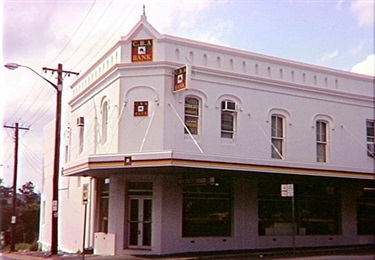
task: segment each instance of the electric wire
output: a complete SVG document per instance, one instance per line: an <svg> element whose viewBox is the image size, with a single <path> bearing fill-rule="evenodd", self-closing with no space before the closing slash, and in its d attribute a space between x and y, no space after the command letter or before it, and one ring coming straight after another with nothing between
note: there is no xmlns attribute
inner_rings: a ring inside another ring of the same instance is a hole
<svg viewBox="0 0 375 260"><path fill-rule="evenodd" d="M40 106L32 116L30 119L31 123L32 122L29 126L36 125L37 123L37 122L41 121L48 112L50 112L52 107L50 103L47 107L47 105L40 105ZM47 100L50 100L51 97L55 95L56 94L51 92L47 98Z"/></svg>
<svg viewBox="0 0 375 260"><path fill-rule="evenodd" d="M28 104L28 102L26 102L29 98L33 96L34 95L30 95L35 91L34 88L35 87L37 83L37 79L36 78L33 84L33 87L30 88L28 93L27 93L19 104L13 111L13 113L9 116L7 116L7 120L6 118L5 122L9 122L16 121L14 119L19 111L20 111L24 104ZM38 97L40 94L39 92ZM27 111L27 110L28 109L24 110ZM40 91L41 93L41 90Z"/></svg>
<svg viewBox="0 0 375 260"><path fill-rule="evenodd" d="M38 103L39 105L44 103L39 101L45 100L43 96L46 88L39 87L40 85L37 78L32 85L27 95L23 99L20 105L14 109L11 115L7 117L7 122L14 120L22 111L31 111L31 107ZM82 66L84 68L96 58L105 47L107 47L107 43L112 39L112 35L116 34L123 22L129 19L129 15L124 15L120 13L124 18L120 19L116 19L118 23L114 31L112 26L111 34L108 34L108 30L103 30L103 32L96 42L92 46L89 50L93 50L99 46L100 50L93 55L89 61ZM36 111L31 114L27 112L20 116L20 120L22 119L30 125L35 125L44 119L47 114L50 110L50 108L42 105L33 110ZM95 0L90 7L84 18L83 18L70 39L58 53L54 59L55 60L59 58L64 51L74 39L80 29L92 11L94 6L95 6L96 0ZM84 46L86 40L93 32L96 26L93 26L92 28L79 46L64 62L68 62L77 52L80 49ZM98 24L107 12L112 4L113 0L108 5L95 24L96 25ZM94 125L91 124L87 131L87 135L91 134L95 132ZM108 38L100 48L99 42L103 40L105 34ZM138 4L137 3L129 13L133 13ZM11 158L12 154L11 152L7 158L7 162ZM24 142L28 142L25 139L22 143L24 147L27 147ZM22 137L25 137L29 132L25 132ZM29 102L27 101L33 97L33 102ZM47 100L54 94L51 92ZM37 95L32 95L30 94L37 92ZM40 91L35 91L37 86ZM34 155L36 159L40 156ZM38 162L42 161L38 158ZM9 135L9 131L6 131ZM12 138L8 139L12 141ZM112 114L110 118L114 115ZM80 61L81 65L82 61Z"/></svg>
<svg viewBox="0 0 375 260"><path fill-rule="evenodd" d="M27 165L32 167L35 172L40 173L41 173L43 168L42 161L41 159L37 158L38 156L33 154L33 152L26 146L24 142L21 141L20 143L23 148L21 152L22 156L22 159L26 159L28 161Z"/></svg>
<svg viewBox="0 0 375 260"><path fill-rule="evenodd" d="M102 52L104 48L109 48L112 46L108 46L109 41L114 39L113 35L118 34L118 31L120 27L131 15L134 11L137 6L138 5L134 6L129 15L123 17L123 19L118 19L118 23L116 28L115 30L111 30L112 32L113 33L109 33L105 30L103 30L103 32L100 37L98 37L97 41L94 43L88 51L85 50L86 53L91 53L93 54L90 59L89 58L86 62L85 59L80 67L85 68L89 67L92 62L97 59L97 56L102 55ZM103 38L104 40L106 35L107 39L104 43L104 44L100 44L98 43L103 42ZM99 49L94 51L95 48L99 48ZM77 65L76 63L76 67L79 67L78 63ZM100 46L101 45L101 47L97 47Z"/></svg>
<svg viewBox="0 0 375 260"><path fill-rule="evenodd" d="M27 145L26 144L21 138L20 144L21 142L22 147L26 148L25 149L25 151L27 151L30 156L34 160L39 164L42 164L43 161L38 154L37 154Z"/></svg>
<svg viewBox="0 0 375 260"><path fill-rule="evenodd" d="M66 58L64 62L66 62L72 58L70 57L73 57L83 45L86 41L87 42L88 37L90 36L96 27L96 26L101 20L112 4L113 2L113 0L111 0L111 1L103 12L100 16L96 21L96 22L89 32L86 35L79 47L75 49L75 50L71 55ZM101 37L98 37L98 39L101 39L104 32L101 36ZM95 46L97 44L92 44L92 46ZM89 52L90 51L86 52L89 53Z"/></svg>
<svg viewBox="0 0 375 260"><path fill-rule="evenodd" d="M65 45L56 56L53 60L54 61L56 61L61 55L64 51L69 45L77 34L80 29L87 18L92 11L92 10L95 5L97 1L98 0L95 0L91 5L88 11L77 27L73 34L69 39L67 43Z"/></svg>
<svg viewBox="0 0 375 260"><path fill-rule="evenodd" d="M20 103L21 105L15 109L13 113L8 117L7 121L12 121L12 120L17 114L21 109L24 104L27 104L31 102L26 102L30 97L34 97L34 100L39 98L43 91L43 89L41 88L36 98L35 99L35 95L31 95L32 92L33 94L34 88L38 83L36 79L33 85L33 86L28 93L24 98L22 102ZM95 0L90 7L90 8L83 19L81 21L77 28L73 34L73 35L61 50L57 55L55 59L53 60L56 60L60 55L67 47L73 39L74 37L77 33L88 16L91 12L96 2L96 0ZM31 105L26 109L23 111L29 111L29 110L32 105Z"/></svg>

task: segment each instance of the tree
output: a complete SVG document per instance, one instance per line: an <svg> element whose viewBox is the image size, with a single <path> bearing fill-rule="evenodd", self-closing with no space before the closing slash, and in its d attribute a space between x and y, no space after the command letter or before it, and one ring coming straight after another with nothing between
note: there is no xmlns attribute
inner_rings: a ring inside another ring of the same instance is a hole
<svg viewBox="0 0 375 260"><path fill-rule="evenodd" d="M15 243L25 242L26 243L32 243L37 240L39 228L40 208L40 194L35 192L35 185L31 182L27 182L19 189L17 194L16 209L17 222L16 227ZM0 179L1 221L0 231L5 233L8 238L11 227L12 205L13 187L5 187L2 179Z"/></svg>
<svg viewBox="0 0 375 260"><path fill-rule="evenodd" d="M31 182L30 181L23 185L22 184L22 188L18 190L22 198L26 204L31 203L39 203L40 201L40 194L35 193L35 185Z"/></svg>

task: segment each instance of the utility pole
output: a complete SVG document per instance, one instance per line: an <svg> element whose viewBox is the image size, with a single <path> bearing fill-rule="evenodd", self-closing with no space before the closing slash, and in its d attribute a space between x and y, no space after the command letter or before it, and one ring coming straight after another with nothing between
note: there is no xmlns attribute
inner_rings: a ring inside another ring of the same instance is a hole
<svg viewBox="0 0 375 260"><path fill-rule="evenodd" d="M19 123L15 123L15 126L12 126L4 125L5 128L9 128L14 129L15 150L14 151L14 166L13 187L12 207L11 228L11 249L10 247L11 252L15 252L15 229L17 221L16 207L17 187L17 181L18 161L18 152L19 134L19 130L29 130L29 128L21 127L20 128Z"/></svg>
<svg viewBox="0 0 375 260"><path fill-rule="evenodd" d="M51 238L51 254L55 256L58 252L58 187L59 171L60 149L61 122L61 115L62 95L63 77L63 73L68 75L72 74L77 75L80 73L69 71L64 71L62 64L58 64L58 68L54 69L43 67L43 71L52 71L52 73L57 72L57 85L52 84L55 88L57 92L56 94L57 98L56 103L55 142L54 153L54 168L52 182L52 207Z"/></svg>

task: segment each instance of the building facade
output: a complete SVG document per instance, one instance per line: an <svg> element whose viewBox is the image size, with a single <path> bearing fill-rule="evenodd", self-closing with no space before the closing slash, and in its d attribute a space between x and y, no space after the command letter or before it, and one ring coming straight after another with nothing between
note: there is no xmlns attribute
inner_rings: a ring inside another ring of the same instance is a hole
<svg viewBox="0 0 375 260"><path fill-rule="evenodd" d="M75 252L91 246L97 254L123 255L128 253L157 255L203 251L355 245L373 243L374 236L374 77L361 75L330 69L161 34L154 29L143 15L133 29L114 46L71 86L73 95L66 108L67 118L62 130L64 137L61 150L64 155L59 188L59 246L61 250ZM46 193L43 208L41 242L44 248L49 248L48 195Z"/></svg>

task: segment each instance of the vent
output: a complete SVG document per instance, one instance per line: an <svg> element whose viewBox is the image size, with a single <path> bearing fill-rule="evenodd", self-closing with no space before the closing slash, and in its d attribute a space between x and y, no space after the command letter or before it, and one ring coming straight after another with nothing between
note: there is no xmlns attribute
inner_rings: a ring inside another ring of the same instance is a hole
<svg viewBox="0 0 375 260"><path fill-rule="evenodd" d="M84 117L78 117L77 120L77 126L84 126Z"/></svg>
<svg viewBox="0 0 375 260"><path fill-rule="evenodd" d="M231 112L236 112L236 103L231 101L226 101L228 100L222 102L222 111Z"/></svg>

